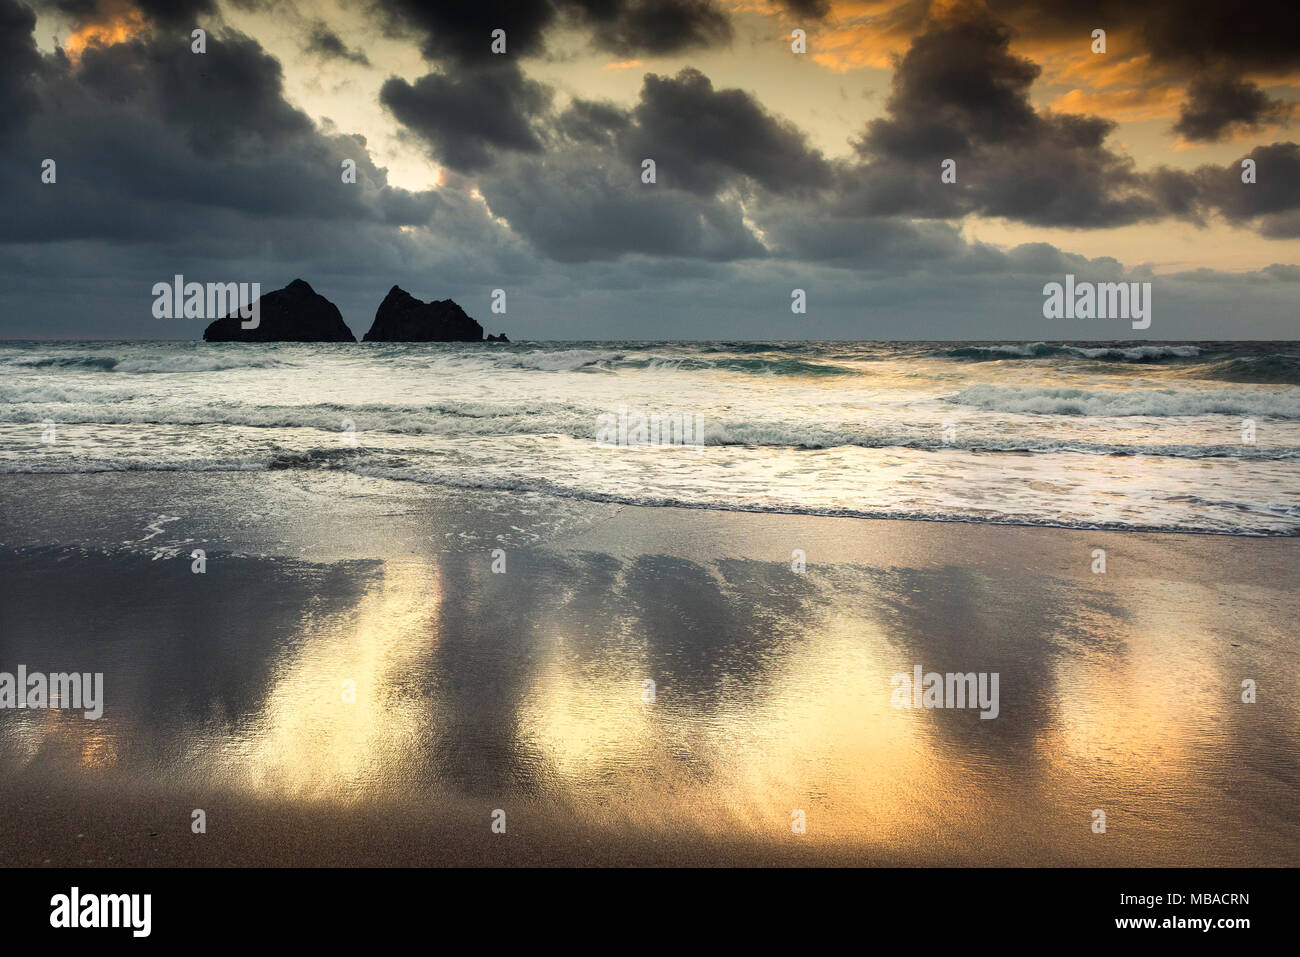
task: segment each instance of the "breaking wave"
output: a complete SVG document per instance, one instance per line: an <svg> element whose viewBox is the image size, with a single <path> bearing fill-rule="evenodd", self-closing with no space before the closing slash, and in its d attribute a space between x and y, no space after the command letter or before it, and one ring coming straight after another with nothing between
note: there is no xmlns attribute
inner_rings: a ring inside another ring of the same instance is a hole
<svg viewBox="0 0 1300 957"><path fill-rule="evenodd" d="M1189 374L1198 378L1222 381L1270 384L1300 384L1300 355L1282 354L1270 354L1259 356L1239 356L1212 363Z"/></svg>
<svg viewBox="0 0 1300 957"><path fill-rule="evenodd" d="M1075 357L1088 360L1142 363L1155 363L1172 359L1191 359L1201 355L1200 347L1192 345L1144 345L1091 347L1037 342L963 346L942 350L938 355L953 358L988 361L995 360L1025 358Z"/></svg>
<svg viewBox="0 0 1300 957"><path fill-rule="evenodd" d="M1300 419L1300 392L1223 390L1179 391L1168 389L1147 389L1128 391L1094 391L1079 389L1039 387L1002 387L976 384L948 398L951 403L992 411L1049 415L1111 417L1138 416L1192 416L1220 414Z"/></svg>
<svg viewBox="0 0 1300 957"><path fill-rule="evenodd" d="M272 358L249 358L209 355L180 355L164 357L144 357L122 358L110 356L78 355L57 355L53 356L19 356L0 359L0 364L17 368L79 370L137 374L206 372L245 368L252 369L272 368L284 364Z"/></svg>

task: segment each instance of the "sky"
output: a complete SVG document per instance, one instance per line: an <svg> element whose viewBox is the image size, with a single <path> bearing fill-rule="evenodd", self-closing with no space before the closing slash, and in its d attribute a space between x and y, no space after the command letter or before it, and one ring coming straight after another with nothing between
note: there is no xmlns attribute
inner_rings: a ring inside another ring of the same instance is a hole
<svg viewBox="0 0 1300 957"><path fill-rule="evenodd" d="M1300 320L1300 108L1300 5L1290 0L1150 0L942 0L478 0L464 5L391 0L0 0L0 338L199 339L206 320L155 318L153 285L171 280L260 283L263 293L301 277L336 304L359 338L394 283L425 300L452 297L488 329L518 339L1295 339ZM1083 281L1151 283L1151 327L1137 332L1124 320L1044 317L1044 286L1070 274ZM493 289L505 289L505 314L491 312ZM792 311L794 289L804 290L806 312ZM1255 182L1242 182L1244 159L1254 161ZM643 182L644 160L654 160L655 182Z"/></svg>

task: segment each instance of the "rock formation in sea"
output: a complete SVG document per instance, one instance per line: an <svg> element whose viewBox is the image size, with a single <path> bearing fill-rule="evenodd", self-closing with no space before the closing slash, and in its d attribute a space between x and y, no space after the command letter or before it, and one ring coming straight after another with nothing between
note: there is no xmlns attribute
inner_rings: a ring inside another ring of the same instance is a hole
<svg viewBox="0 0 1300 957"><path fill-rule="evenodd" d="M502 342L507 343L510 341L504 332L497 335L488 334L486 337L485 341L496 342Z"/></svg>
<svg viewBox="0 0 1300 957"><path fill-rule="evenodd" d="M258 301L256 312L257 324L255 328L243 328L251 319L242 319L238 312L212 322L204 331L203 340L214 342L355 342L356 338L344 322L338 308L328 300L314 291L309 284L300 279L296 279L286 287L266 293Z"/></svg>
<svg viewBox="0 0 1300 957"><path fill-rule="evenodd" d="M450 299L422 302L395 285L380 304L371 327L362 340L369 342L458 342L483 341L483 329L479 323L467 315L461 307Z"/></svg>

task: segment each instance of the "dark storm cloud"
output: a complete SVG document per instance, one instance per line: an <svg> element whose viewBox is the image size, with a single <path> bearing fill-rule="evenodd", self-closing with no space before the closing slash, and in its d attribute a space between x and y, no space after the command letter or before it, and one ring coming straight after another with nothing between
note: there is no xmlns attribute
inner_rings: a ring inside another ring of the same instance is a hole
<svg viewBox="0 0 1300 957"><path fill-rule="evenodd" d="M1136 5L1110 0L1108 7L1120 15L1135 16L1142 25L1142 39L1158 60L1181 62L1193 67L1230 65L1238 69L1276 69L1300 65L1300 52L1294 39L1300 31L1300 7L1291 0L1259 0L1246 6L1233 0L1164 0ZM1057 0L1052 7L1066 5Z"/></svg>
<svg viewBox="0 0 1300 957"><path fill-rule="evenodd" d="M744 211L735 197L717 198L705 190L682 188L685 181L699 187L703 175L692 167L692 157L659 149L656 183L643 183L641 157L629 144L646 140L639 121L657 122L657 111L626 110L612 103L576 99L548 122L545 154L505 153L476 179L493 214L502 217L545 258L568 263L608 261L633 256L717 262L766 256L767 252L744 221ZM708 174L714 187L744 175L734 167L718 167ZM656 81L674 83L672 79L647 76L647 88ZM655 99L642 96L642 107Z"/></svg>
<svg viewBox="0 0 1300 957"><path fill-rule="evenodd" d="M961 235L960 229L947 223L914 223L903 219L831 217L811 220L808 209L778 204L764 209L760 224L775 256L794 261L809 262L866 272L894 275L923 273L942 263L946 270L970 254L971 248Z"/></svg>
<svg viewBox="0 0 1300 957"><path fill-rule="evenodd" d="M1035 64L1010 52L1011 30L979 7L967 5L930 22L895 68L885 116L871 122L856 148L866 162L848 173L853 203L868 212L948 217L967 211L1046 226L1095 227L1122 225L1164 214L1144 178L1135 171L1131 160L1106 148L1105 141L1116 124L1097 117L1036 111L1029 92L1041 69ZM956 184L940 182L941 161L956 160Z"/></svg>
<svg viewBox="0 0 1300 957"><path fill-rule="evenodd" d="M554 128L562 137L575 141L611 145L622 136L632 123L630 113L615 104L575 98L554 122Z"/></svg>
<svg viewBox="0 0 1300 957"><path fill-rule="evenodd" d="M724 44L732 39L730 19L709 0L629 0L625 2L592 2L572 4L583 11L586 19L594 28L593 40L597 47L615 54L629 56L641 54L660 55Z"/></svg>
<svg viewBox="0 0 1300 957"><path fill-rule="evenodd" d="M815 19L822 19L829 13L832 6L831 0L780 0L780 5L791 13L800 16Z"/></svg>
<svg viewBox="0 0 1300 957"><path fill-rule="evenodd" d="M35 24L35 17L31 10L14 0L0 0L0 137L4 137L23 125L28 117L36 108L37 100L32 84L36 74L43 69L42 60L36 48L32 34Z"/></svg>
<svg viewBox="0 0 1300 957"><path fill-rule="evenodd" d="M923 273L940 265L944 269L1007 268L1011 261L989 248L968 246L957 226L945 223L916 223L845 205L854 169L826 161L777 118L770 116L739 91L718 91L697 71L687 70L675 77L647 76L639 103L628 112L612 104L575 100L553 120L545 155L509 154L476 179L491 210L550 259L571 263L614 260L627 256L779 263L812 263L876 274ZM642 182L639 145L656 143L657 182Z"/></svg>
<svg viewBox="0 0 1300 957"><path fill-rule="evenodd" d="M751 94L739 89L715 90L708 76L688 67L673 77L646 74L639 101L632 113L636 125L624 139L624 153L638 164L642 158L655 158L661 179L699 193L712 194L737 177L745 177L774 192L830 185L832 169L821 153L810 148L803 133L792 124L767 112Z"/></svg>
<svg viewBox="0 0 1300 957"><path fill-rule="evenodd" d="M936 156L969 155L976 145L1023 144L1032 139L1041 122L1028 98L1029 89L1041 71L1037 65L1008 51L1012 30L976 8L968 8L958 16L931 21L926 31L916 37L894 72L886 117L870 122L862 151L909 160L928 160Z"/></svg>
<svg viewBox="0 0 1300 957"><path fill-rule="evenodd" d="M545 33L555 25L570 24L587 28L596 47L622 55L671 53L729 41L732 35L729 17L711 0L482 0L472 3L429 3L422 0L375 0L373 6L392 34L414 33L420 37L423 53L429 60L449 60L464 63L491 59L491 33L497 29L505 30L509 55L533 56L546 51Z"/></svg>
<svg viewBox="0 0 1300 957"><path fill-rule="evenodd" d="M1237 124L1248 128L1280 118L1285 105L1266 96L1255 84L1240 77L1243 72L1286 72L1300 67L1300 5L1292 0L1261 0L1244 5L1237 0L1154 0L1137 4L1124 0L1101 0L1083 5L1074 0L987 0L994 14L1018 27L1027 36L1038 39L1075 37L1084 44L1095 27L1112 31L1133 30L1109 42L1108 56L1127 57L1148 54L1159 69L1152 82L1168 82L1161 74L1172 74L1189 87L1176 129L1190 139L1214 140Z"/></svg>
<svg viewBox="0 0 1300 957"><path fill-rule="evenodd" d="M429 143L433 154L456 171L488 169L497 155L509 152L539 153L544 150L543 137L556 140L553 149L563 149L564 139L617 146L623 167L638 171L643 158L655 159L661 181L707 197L739 181L750 181L773 192L830 186L831 166L794 125L767 112L750 93L737 89L716 90L707 76L689 67L673 77L646 74L638 103L630 112L612 104L576 99L558 116L550 111L551 90L527 79L511 60L464 69L453 75L429 74L412 84L395 77L384 83L380 99L403 125Z"/></svg>
<svg viewBox="0 0 1300 957"><path fill-rule="evenodd" d="M839 162L835 164L836 187L826 200L824 211L815 215L836 216L905 216L932 219L947 219L960 218L970 209L965 195L954 189L938 189L938 164L926 163L923 171L919 162L877 157L869 163Z"/></svg>
<svg viewBox="0 0 1300 957"><path fill-rule="evenodd" d="M502 217L543 255L564 262L614 259L627 255L698 258L717 261L767 257L768 251L746 221L748 203L762 204L764 197L806 196L826 191L834 182L833 167L792 124L765 111L752 95L737 89L717 90L701 72L689 68L672 77L646 74L638 102L628 111L614 104L577 99L557 114L546 116L544 153L499 152L495 163L483 167L477 182L494 215ZM642 181L644 159L655 160L655 183Z"/></svg>
<svg viewBox="0 0 1300 957"><path fill-rule="evenodd" d="M1255 226L1263 235L1278 238L1300 238L1300 145L1288 142L1255 147L1247 156L1255 161L1257 181L1250 185L1241 181L1242 169L1239 160L1225 167L1203 166L1192 175L1198 191L1198 199L1208 209L1212 209L1234 224Z"/></svg>
<svg viewBox="0 0 1300 957"><path fill-rule="evenodd" d="M414 35L419 38L423 55L430 60L450 59L462 63L492 59L491 36L495 29L505 29L508 55L523 56L539 53L544 48L543 33L555 20L555 9L548 0L483 0L471 3L431 3L424 0L375 0L373 8L392 35Z"/></svg>
<svg viewBox="0 0 1300 957"><path fill-rule="evenodd" d="M1055 39L1077 35L1086 46L1092 29L1135 28L1137 48L1111 51L1124 54L1150 53L1157 61L1197 67L1231 65L1240 69L1273 69L1300 64L1300 51L1293 40L1300 27L1300 8L1290 0L1259 0L1244 7L1238 0L1148 0L1138 5L1125 0L1092 0L1086 4L1074 0L987 0L987 7L999 18L1011 23L1027 35Z"/></svg>
<svg viewBox="0 0 1300 957"><path fill-rule="evenodd" d="M109 101L139 97L137 112L156 116L175 135L182 136L196 154L222 159L251 158L274 155L282 146L312 142L314 126L308 116L284 100L282 71L278 60L266 54L255 40L233 33L209 36L206 55L195 56L186 45L164 36L85 50L76 79L86 96ZM113 97L104 97L104 90L112 90Z"/></svg>
<svg viewBox="0 0 1300 957"><path fill-rule="evenodd" d="M1285 120L1292 110L1289 105L1269 98L1255 83L1224 76L1201 76L1194 79L1188 91L1188 99L1182 106L1179 119L1173 127L1175 131L1191 141L1216 141L1239 129L1251 130L1267 123L1276 123Z"/></svg>
<svg viewBox="0 0 1300 957"><path fill-rule="evenodd" d="M136 10L150 22L166 28L197 26L199 17L213 15L216 11L216 0L38 0L36 5L39 10L56 12L66 18L76 27L105 23L132 9Z"/></svg>
<svg viewBox="0 0 1300 957"><path fill-rule="evenodd" d="M1203 189L1196 173L1161 167L1146 174L1146 179L1150 193L1156 204L1170 216L1190 221L1199 226L1205 225L1204 218Z"/></svg>
<svg viewBox="0 0 1300 957"><path fill-rule="evenodd" d="M128 42L87 48L79 64L60 54L44 59L25 89L35 103L23 128L0 155L6 215L0 225L0 239L11 242L100 239L148 243L199 233L231 234L255 243L259 232L250 224L277 217L393 224L427 223L441 202L434 193L417 194L388 187L385 174L370 158L362 136L327 135L284 99L280 65L254 41L236 33L211 33L205 56L191 54L187 36L178 39L165 32L144 34ZM58 180L53 186L39 182L40 163L46 157L56 160ZM351 159L357 164L357 183L342 183L342 162ZM15 47L14 32L4 32L0 45Z"/></svg>
<svg viewBox="0 0 1300 957"><path fill-rule="evenodd" d="M1259 145L1226 165L1203 165L1193 170L1160 168L1145 175L1150 193L1168 216L1181 218L1202 227L1215 215L1236 226L1253 229L1264 237L1284 239L1300 238L1300 146L1292 142L1278 142L1270 145ZM1242 161L1250 158L1255 164L1255 182L1243 182Z"/></svg>
<svg viewBox="0 0 1300 957"><path fill-rule="evenodd" d="M527 238L542 255L561 262L607 261L631 254L721 261L764 256L766 251L745 225L739 204L691 194L665 186L642 184L639 168L612 153L576 149L549 154L544 161L516 155L505 159L480 179L480 188L494 215L504 217L515 231Z"/></svg>
<svg viewBox="0 0 1300 957"><path fill-rule="evenodd" d="M1033 225L1079 228L1105 228L1160 218L1168 214L1152 194L1148 178L1137 172L1131 159L1108 149L1102 144L1115 124L1095 117L1060 115L1045 118L1029 145L979 151L979 167L970 182L973 207L983 215L1000 216Z"/></svg>
<svg viewBox="0 0 1300 957"><path fill-rule="evenodd" d="M152 22L165 26L194 26L198 16L212 14L216 8L216 0L135 0L136 4Z"/></svg>
<svg viewBox="0 0 1300 957"><path fill-rule="evenodd" d="M303 51L326 59L338 59L369 66L370 61L363 51L350 49L338 35L322 22L313 23Z"/></svg>
<svg viewBox="0 0 1300 957"><path fill-rule="evenodd" d="M481 169L491 164L494 150L540 151L543 145L533 127L538 116L550 106L551 90L525 77L515 61L504 59L461 68L452 73L430 73L411 84L395 76L384 83L379 99L398 121L428 142L435 156L448 166L461 171Z"/></svg>
<svg viewBox="0 0 1300 957"><path fill-rule="evenodd" d="M1242 184L1239 164L1188 171L1165 168L1139 172L1130 158L1105 145L1116 124L1104 118L1035 110L1029 95L1040 68L1010 51L1011 30L982 7L962 5L927 23L895 70L885 116L870 123L857 146L862 164L837 168L841 200L827 211L829 216L888 215L953 218L970 213L1003 217L1033 225L1075 228L1105 228L1172 217L1203 225L1214 213L1275 238L1298 234L1296 146L1287 142L1259 148L1252 155L1271 172L1269 183ZM1205 139L1279 118L1289 109L1275 104L1249 83L1203 77L1193 82L1181 130ZM1160 57L1196 63L1196 55L1208 55L1209 33L1189 28L1166 7L1143 12L1146 34L1159 37ZM1032 23L1047 33L1067 22L1076 24L1082 37L1089 37L1094 22L1126 23L1127 5L1115 7L1115 20L1082 18L1073 7L1034 8ZM1235 40L1225 43L1221 60L1275 67L1295 50L1271 40L1258 52ZM941 184L938 164L947 157L957 160L957 184ZM1229 32L1221 5L1206 4L1206 15ZM989 4L1013 17L1027 12L1017 4Z"/></svg>
<svg viewBox="0 0 1300 957"><path fill-rule="evenodd" d="M412 83L396 77L384 83L380 99L398 120L428 143L435 158L460 172L484 169L492 163L494 151L537 152L542 145L536 129L551 101L550 89L525 77L517 58L545 53L545 33L554 26L565 24L585 28L596 47L620 55L668 53L730 41L730 20L709 0L492 0L471 4L431 4L410 0L380 0L374 5L391 32L417 34L425 57L443 66ZM492 53L493 30L505 30L506 55Z"/></svg>

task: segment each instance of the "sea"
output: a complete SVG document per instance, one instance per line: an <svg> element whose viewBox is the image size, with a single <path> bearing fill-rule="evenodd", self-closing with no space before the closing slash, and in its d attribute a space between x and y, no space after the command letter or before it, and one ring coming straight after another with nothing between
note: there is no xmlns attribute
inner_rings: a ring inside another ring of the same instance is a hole
<svg viewBox="0 0 1300 957"><path fill-rule="evenodd" d="M0 473L181 472L340 470L387 483L528 492L599 502L819 515L1269 536L1300 535L1300 344L1292 342L521 342L506 344L261 344L116 341L0 342ZM671 444L676 432L647 444L643 432L600 442L602 424L656 417L695 425L688 444Z"/></svg>

